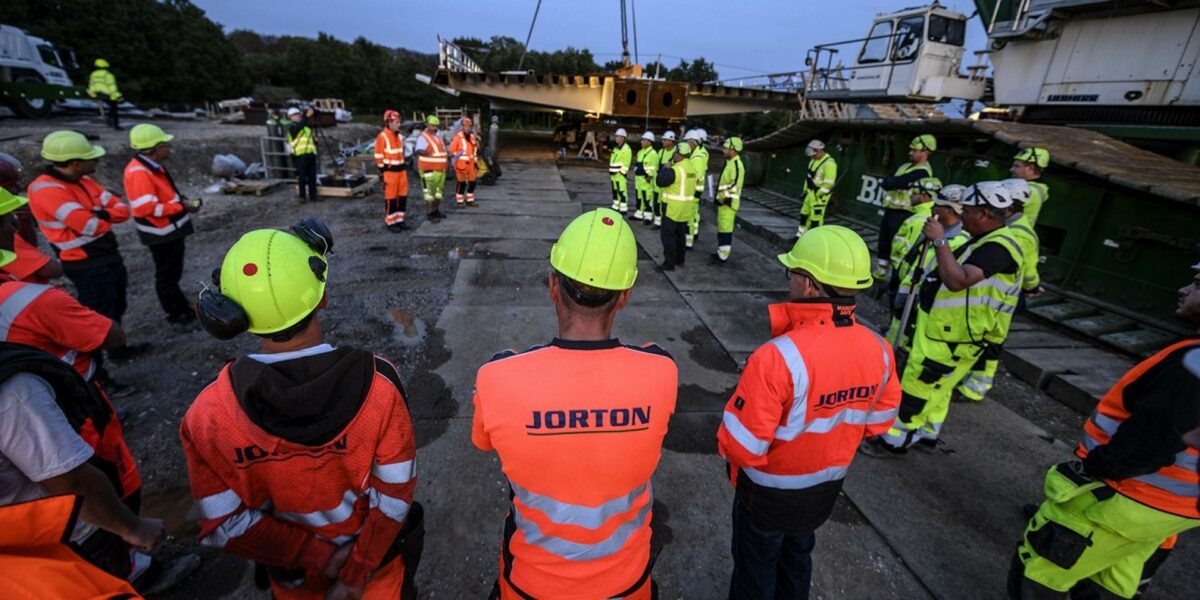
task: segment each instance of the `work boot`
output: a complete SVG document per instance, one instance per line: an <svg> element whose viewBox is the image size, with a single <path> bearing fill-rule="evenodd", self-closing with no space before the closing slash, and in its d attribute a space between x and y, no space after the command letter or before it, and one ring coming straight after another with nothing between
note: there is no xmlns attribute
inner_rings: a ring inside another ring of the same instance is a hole
<svg viewBox="0 0 1200 600"><path fill-rule="evenodd" d="M193 552L176 558L164 564L159 560L155 560L151 567L135 581L131 582L139 594L146 596L161 593L175 587L197 570L201 562L200 557Z"/></svg>
<svg viewBox="0 0 1200 600"><path fill-rule="evenodd" d="M661 266L657 266L653 269L657 272L667 272L675 270L675 265L671 263L665 263Z"/></svg>
<svg viewBox="0 0 1200 600"><path fill-rule="evenodd" d="M110 378L99 382L106 395L110 400L114 400L129 397L138 391L134 386L121 383Z"/></svg>
<svg viewBox="0 0 1200 600"><path fill-rule="evenodd" d="M116 348L111 349L106 351L107 357L114 361L128 361L144 353L151 345L148 343L139 343L137 344L129 344Z"/></svg>
<svg viewBox="0 0 1200 600"><path fill-rule="evenodd" d="M885 442L878 436L865 439L860 443L859 452L868 456L879 458L897 458L901 457L907 453L907 449L903 448L894 448Z"/></svg>
<svg viewBox="0 0 1200 600"><path fill-rule="evenodd" d="M440 211L440 209L436 211L435 211L432 216L437 219L443 219L447 218L445 214Z"/></svg>
<svg viewBox="0 0 1200 600"><path fill-rule="evenodd" d="M911 444L913 445L909 448L931 454L936 452L943 449L940 447L945 444L940 438L922 438Z"/></svg>

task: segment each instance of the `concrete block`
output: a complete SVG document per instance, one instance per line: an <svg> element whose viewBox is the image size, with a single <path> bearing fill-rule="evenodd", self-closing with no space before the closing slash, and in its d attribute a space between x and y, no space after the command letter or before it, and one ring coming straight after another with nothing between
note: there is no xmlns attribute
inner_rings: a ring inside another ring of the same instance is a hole
<svg viewBox="0 0 1200 600"><path fill-rule="evenodd" d="M1062 373L1084 375L1094 374L1099 377L1106 377L1115 372L1118 376L1132 366L1132 362L1114 354L1093 348L1077 348L1065 353L1062 349L1046 348L1005 348L1002 358L1009 371L1024 381L1038 388L1045 388L1053 376Z"/></svg>
<svg viewBox="0 0 1200 600"><path fill-rule="evenodd" d="M1095 373L1083 375L1062 373L1050 378L1047 389L1049 395L1065 405L1081 413L1088 414L1093 410L1103 396L1121 376L1121 374L1110 375L1106 377Z"/></svg>

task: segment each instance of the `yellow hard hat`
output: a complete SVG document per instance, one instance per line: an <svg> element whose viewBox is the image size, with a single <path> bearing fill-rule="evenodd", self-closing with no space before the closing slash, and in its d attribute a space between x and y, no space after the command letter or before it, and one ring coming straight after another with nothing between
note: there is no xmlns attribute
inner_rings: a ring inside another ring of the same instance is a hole
<svg viewBox="0 0 1200 600"><path fill-rule="evenodd" d="M637 244L632 230L620 213L607 208L599 208L578 216L566 227L551 250L550 262L554 269L572 280L588 286L606 290L619 291L632 288L637 276Z"/></svg>
<svg viewBox="0 0 1200 600"><path fill-rule="evenodd" d="M151 149L161 143L169 142L174 139L173 135L165 133L161 128L155 125L146 123L142 123L133 127L130 132L130 144L133 149L138 150L146 150Z"/></svg>
<svg viewBox="0 0 1200 600"><path fill-rule="evenodd" d="M677 154L687 156L691 154L692 150L691 144L687 143L683 143L676 146Z"/></svg>
<svg viewBox="0 0 1200 600"><path fill-rule="evenodd" d="M937 147L937 142L935 137L930 134L924 134L913 138L910 144L910 149L919 150L936 151Z"/></svg>
<svg viewBox="0 0 1200 600"><path fill-rule="evenodd" d="M800 269L810 274L818 281L827 285L847 289L864 289L870 287L872 283L870 254L865 243L859 235L847 227L836 225L824 225L806 232L794 245L788 253L778 255L778 260L789 269Z"/></svg>
<svg viewBox="0 0 1200 600"><path fill-rule="evenodd" d="M94 62L94 66L97 68L101 68L106 69L110 67L109 63L105 59L101 58L97 58Z"/></svg>
<svg viewBox="0 0 1200 600"><path fill-rule="evenodd" d="M910 184L909 189L923 193L932 197L943 187L941 180L935 177L924 177Z"/></svg>
<svg viewBox="0 0 1200 600"><path fill-rule="evenodd" d="M27 204L27 198L15 195L0 187L0 218ZM0 268L16 260L17 256L14 252L0 249Z"/></svg>
<svg viewBox="0 0 1200 600"><path fill-rule="evenodd" d="M743 149L744 145L742 139L739 137L736 136L728 138L724 143L723 146L725 148L730 148L740 153Z"/></svg>
<svg viewBox="0 0 1200 600"><path fill-rule="evenodd" d="M1050 158L1050 154L1048 150L1040 147L1030 147L1022 150L1014 157L1014 160L1035 164L1040 169L1044 169L1049 166Z"/></svg>
<svg viewBox="0 0 1200 600"><path fill-rule="evenodd" d="M435 126L440 125L440 120L436 115L431 115L427 117L426 122L429 125L433 125Z"/></svg>
<svg viewBox="0 0 1200 600"><path fill-rule="evenodd" d="M296 235L273 229L261 229L244 234L226 253L220 272L220 291L244 310L248 318L248 331L261 336L283 331L305 319L320 303L324 295L327 264L322 254Z"/></svg>
<svg viewBox="0 0 1200 600"><path fill-rule="evenodd" d="M54 163L66 162L73 160L92 160L105 156L105 150L100 146L91 144L84 135L74 131L60 130L48 134L43 141L41 153L42 158Z"/></svg>

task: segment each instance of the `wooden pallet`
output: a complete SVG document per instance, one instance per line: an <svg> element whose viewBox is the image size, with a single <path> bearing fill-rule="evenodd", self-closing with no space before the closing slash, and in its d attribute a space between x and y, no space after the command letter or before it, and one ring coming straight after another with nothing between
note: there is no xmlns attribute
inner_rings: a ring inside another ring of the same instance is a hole
<svg viewBox="0 0 1200 600"><path fill-rule="evenodd" d="M367 175L365 180L356 186L352 187L317 186L317 194L321 196L346 198L355 197L361 197L369 194L374 190L380 179L378 175Z"/></svg>
<svg viewBox="0 0 1200 600"><path fill-rule="evenodd" d="M222 186L221 192L225 194L242 195L254 195L260 197L271 192L278 186L294 180L282 179L248 180L233 179Z"/></svg>

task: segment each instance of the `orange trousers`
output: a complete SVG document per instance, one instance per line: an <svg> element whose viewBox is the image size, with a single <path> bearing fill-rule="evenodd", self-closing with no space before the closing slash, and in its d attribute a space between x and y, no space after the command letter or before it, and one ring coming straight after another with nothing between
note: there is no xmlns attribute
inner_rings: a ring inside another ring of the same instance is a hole
<svg viewBox="0 0 1200 600"><path fill-rule="evenodd" d="M382 173L384 184L384 195L385 199L393 199L407 196L408 192L407 173L403 171L386 171Z"/></svg>

